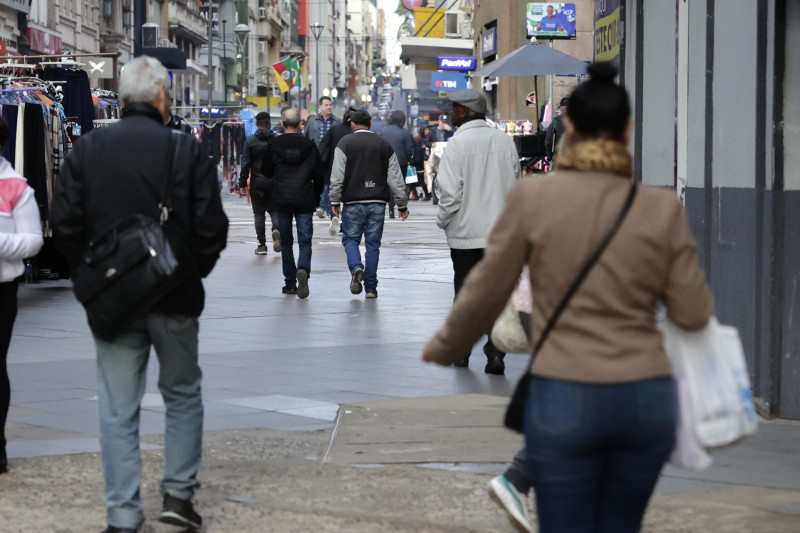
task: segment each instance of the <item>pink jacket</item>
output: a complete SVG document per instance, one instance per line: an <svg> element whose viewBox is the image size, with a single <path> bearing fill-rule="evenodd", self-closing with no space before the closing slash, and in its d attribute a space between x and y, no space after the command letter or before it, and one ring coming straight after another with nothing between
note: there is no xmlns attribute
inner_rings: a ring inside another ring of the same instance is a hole
<svg viewBox="0 0 800 533"><path fill-rule="evenodd" d="M35 256L43 245L43 239L42 230L38 207L35 200L33 189L28 186L26 180L15 171L7 160L0 156L0 282L9 282L21 275L24 271L23 259Z"/></svg>

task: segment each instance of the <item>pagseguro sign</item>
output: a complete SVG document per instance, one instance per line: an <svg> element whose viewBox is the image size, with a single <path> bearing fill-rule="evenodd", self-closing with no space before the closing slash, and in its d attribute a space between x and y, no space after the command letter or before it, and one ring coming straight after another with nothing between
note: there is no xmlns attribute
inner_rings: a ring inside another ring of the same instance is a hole
<svg viewBox="0 0 800 533"><path fill-rule="evenodd" d="M465 74L455 73L435 72L431 74L431 90L435 92L448 92L460 90L468 88L468 82Z"/></svg>
<svg viewBox="0 0 800 533"><path fill-rule="evenodd" d="M438 70L443 71L448 71L467 72L476 70L477 60L475 56L438 56Z"/></svg>

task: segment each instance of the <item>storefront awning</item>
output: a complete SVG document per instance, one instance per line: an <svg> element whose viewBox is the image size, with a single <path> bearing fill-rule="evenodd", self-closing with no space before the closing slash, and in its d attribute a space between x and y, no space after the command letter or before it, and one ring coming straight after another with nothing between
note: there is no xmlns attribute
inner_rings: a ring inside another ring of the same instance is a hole
<svg viewBox="0 0 800 533"><path fill-rule="evenodd" d="M173 74L177 74L191 76L206 76L207 72L207 67L202 65L193 59L187 58L186 61L186 69L169 69Z"/></svg>

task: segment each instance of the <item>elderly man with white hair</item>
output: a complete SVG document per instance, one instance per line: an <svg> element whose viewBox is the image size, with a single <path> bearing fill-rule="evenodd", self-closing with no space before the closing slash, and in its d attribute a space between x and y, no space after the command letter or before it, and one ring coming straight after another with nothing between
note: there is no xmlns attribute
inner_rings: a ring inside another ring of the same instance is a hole
<svg viewBox="0 0 800 533"><path fill-rule="evenodd" d="M86 245L122 221L138 215L159 220L164 183L170 183L172 204L165 230L183 273L178 284L165 292L155 304L128 324L121 324L117 334L92 329L96 350L101 450L106 485L107 533L136 533L143 526L144 514L140 494L142 466L139 448L139 408L145 389L146 371L151 345L159 360L158 386L165 404L164 473L159 486L164 501L159 521L194 530L201 528L202 520L190 502L197 487L202 445L203 404L201 394L201 372L198 362L198 318L204 306L204 291L201 279L210 273L226 243L228 222L221 205L220 191L215 170L192 137L163 126L170 112L169 75L161 63L151 57L140 57L128 64L120 76L120 96L124 106L121 121L107 128L96 129L81 139L67 158L57 182L51 212L56 243L75 271Z"/></svg>

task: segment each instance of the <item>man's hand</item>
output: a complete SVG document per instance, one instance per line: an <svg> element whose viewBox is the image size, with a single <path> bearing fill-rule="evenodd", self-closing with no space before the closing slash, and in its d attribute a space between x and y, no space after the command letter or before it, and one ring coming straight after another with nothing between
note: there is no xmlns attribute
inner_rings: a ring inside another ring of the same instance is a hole
<svg viewBox="0 0 800 533"><path fill-rule="evenodd" d="M341 210L339 206L337 204L336 206L332 206L331 210L333 215L337 217L340 217L341 215Z"/></svg>
<svg viewBox="0 0 800 533"><path fill-rule="evenodd" d="M402 221L405 221L408 217L409 212L408 209L406 209L401 211L399 210L398 209L399 215Z"/></svg>

